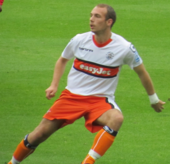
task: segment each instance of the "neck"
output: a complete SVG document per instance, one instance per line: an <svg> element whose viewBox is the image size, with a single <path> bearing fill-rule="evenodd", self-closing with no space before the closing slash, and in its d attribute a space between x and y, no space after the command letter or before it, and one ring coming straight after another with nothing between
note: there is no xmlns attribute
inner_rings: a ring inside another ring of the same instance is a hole
<svg viewBox="0 0 170 164"><path fill-rule="evenodd" d="M101 44L107 42L111 37L111 32L110 31L104 34L95 33L95 39L97 43Z"/></svg>

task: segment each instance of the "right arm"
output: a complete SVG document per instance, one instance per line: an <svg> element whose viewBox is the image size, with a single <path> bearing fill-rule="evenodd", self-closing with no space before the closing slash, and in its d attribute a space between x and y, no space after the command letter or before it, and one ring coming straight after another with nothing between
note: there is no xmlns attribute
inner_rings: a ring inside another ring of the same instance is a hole
<svg viewBox="0 0 170 164"><path fill-rule="evenodd" d="M64 72L66 65L68 61L68 59L61 57L57 60L54 70L53 78L51 84L49 88L47 88L45 92L46 92L46 98L49 99L50 99L55 96L55 94L57 91L60 79L62 76Z"/></svg>
<svg viewBox="0 0 170 164"><path fill-rule="evenodd" d="M50 99L55 96L55 94L57 91L60 79L61 78L63 74L67 63L70 59L74 57L74 51L75 43L77 44L78 41L77 41L74 36L74 38L70 40L70 41L67 45L62 53L62 56L57 60L54 71L53 78L53 79L49 88L47 88L45 92L46 92L46 98L49 99Z"/></svg>

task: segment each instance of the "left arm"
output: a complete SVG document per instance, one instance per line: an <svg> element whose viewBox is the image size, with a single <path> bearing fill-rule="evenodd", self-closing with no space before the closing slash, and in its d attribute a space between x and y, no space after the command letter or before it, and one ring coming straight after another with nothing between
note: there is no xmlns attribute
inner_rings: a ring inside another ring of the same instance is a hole
<svg viewBox="0 0 170 164"><path fill-rule="evenodd" d="M163 108L163 104L164 104L166 103L158 99L157 95L156 95L152 81L150 77L143 64L138 65L140 66L134 67L134 70L138 75L150 99L152 108L155 108L153 109L157 112L161 112Z"/></svg>

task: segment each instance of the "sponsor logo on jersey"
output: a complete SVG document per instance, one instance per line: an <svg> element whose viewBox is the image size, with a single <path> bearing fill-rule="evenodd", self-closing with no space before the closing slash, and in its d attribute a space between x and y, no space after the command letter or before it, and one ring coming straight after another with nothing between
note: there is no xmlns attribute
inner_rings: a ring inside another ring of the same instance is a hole
<svg viewBox="0 0 170 164"><path fill-rule="evenodd" d="M103 78L111 78L117 76L117 75L119 71L119 67L112 67L101 65L94 63L86 61L81 60L76 58L74 61L74 63L73 67L77 70L90 75Z"/></svg>
<svg viewBox="0 0 170 164"><path fill-rule="evenodd" d="M93 50L81 47L79 47L79 50L91 52L93 52Z"/></svg>

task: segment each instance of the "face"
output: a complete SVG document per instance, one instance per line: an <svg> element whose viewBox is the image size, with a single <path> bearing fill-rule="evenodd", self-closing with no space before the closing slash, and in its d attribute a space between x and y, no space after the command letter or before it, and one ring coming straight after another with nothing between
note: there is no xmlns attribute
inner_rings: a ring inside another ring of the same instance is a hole
<svg viewBox="0 0 170 164"><path fill-rule="evenodd" d="M90 18L90 27L92 32L97 33L95 34L101 33L108 29L110 30L110 20L106 20L106 16L107 10L106 8L96 7L92 10Z"/></svg>

